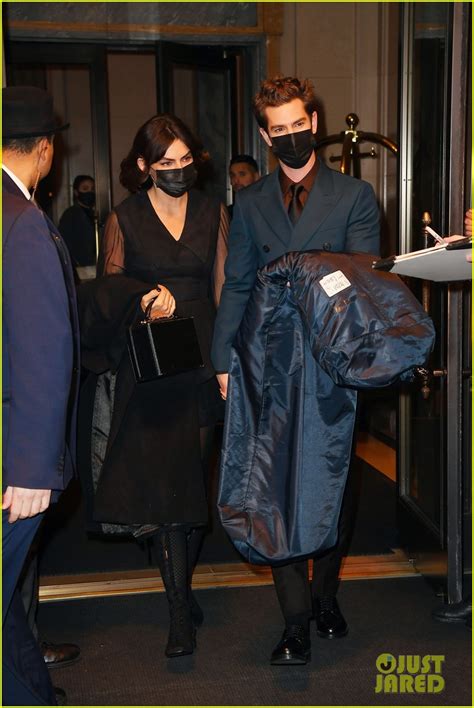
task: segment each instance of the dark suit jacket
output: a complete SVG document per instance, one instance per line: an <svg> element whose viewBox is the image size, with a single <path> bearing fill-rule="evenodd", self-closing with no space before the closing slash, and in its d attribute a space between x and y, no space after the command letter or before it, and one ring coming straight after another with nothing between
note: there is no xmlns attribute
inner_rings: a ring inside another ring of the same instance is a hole
<svg viewBox="0 0 474 708"><path fill-rule="evenodd" d="M284 207L277 170L245 189L237 193L229 239L229 251L225 268L225 282L217 315L212 352L213 365L218 372L229 371L231 346L238 329L259 268L288 252L317 249L335 252L364 252L379 254L379 212L372 187L367 183L332 170L320 162L316 178L300 218L294 228Z"/></svg>
<svg viewBox="0 0 474 708"><path fill-rule="evenodd" d="M74 463L78 373L79 369L78 325L73 275L67 250L56 228L42 212L26 198L6 173L2 171L3 235L3 484L31 488L63 490L73 474Z"/></svg>

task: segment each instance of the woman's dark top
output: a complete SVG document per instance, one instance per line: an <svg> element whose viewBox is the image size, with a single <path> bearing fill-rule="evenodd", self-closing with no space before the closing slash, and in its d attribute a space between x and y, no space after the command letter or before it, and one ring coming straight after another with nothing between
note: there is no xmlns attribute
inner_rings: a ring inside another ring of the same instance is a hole
<svg viewBox="0 0 474 708"><path fill-rule="evenodd" d="M188 192L187 214L180 240L173 237L156 214L146 192L140 192L126 199L111 214L106 225L98 272L113 279L101 278L102 286L111 283L110 293L116 291L115 273L144 284L143 293L153 289L158 283L167 287L176 299L176 315L193 317L205 365L203 369L139 384L135 383L127 350L123 352L113 387L113 412L106 452L94 500L94 517L96 521L125 524L185 523L195 525L206 523L208 515L200 455L199 428L215 423L221 413L218 387L210 360L210 348L215 310L213 292L220 293L225 256L228 224L227 214L218 202L195 190ZM136 298L135 316L139 316L140 293ZM100 435L100 419L93 429L93 435ZM106 383L107 395L111 394Z"/></svg>

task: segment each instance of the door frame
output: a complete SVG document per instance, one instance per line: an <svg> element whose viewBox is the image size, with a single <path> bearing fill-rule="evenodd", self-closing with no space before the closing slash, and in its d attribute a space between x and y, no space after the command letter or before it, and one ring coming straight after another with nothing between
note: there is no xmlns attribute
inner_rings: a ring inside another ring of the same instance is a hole
<svg viewBox="0 0 474 708"><path fill-rule="evenodd" d="M411 402L409 393L400 394L399 419L399 507L401 523L405 525L408 537L422 539L426 550L414 559L419 570L429 576L444 576L448 603L460 602L463 595L463 549L471 510L463 508L463 492L466 488L466 476L470 467L467 463L463 424L465 418L467 383L463 371L463 354L467 346L460 333L467 335L465 285L454 283L447 286L446 339L446 350L438 368L445 373L444 393L446 404L444 408L444 423L446 462L442 471L442 483L440 491L440 527L436 527L410 499L408 486L411 443L409 429ZM450 145L445 167L447 190L444 213L442 220L449 233L462 233L465 202L467 127L468 110L466 100L468 88L470 21L470 6L466 3L454 3L450 49L448 105L449 127L444 140ZM412 250L413 166L413 71L414 3L406 3L402 9L402 69L401 76L399 201L400 253Z"/></svg>
<svg viewBox="0 0 474 708"><path fill-rule="evenodd" d="M463 497L464 477L470 467L463 458L463 438L468 432L463 430L464 416L463 397L468 394L467 382L463 374L463 337L459 334L466 331L464 284L454 283L448 286L446 386L447 407L446 444L446 474L447 480L446 491L447 513L446 519L447 575L447 591L448 601L453 603L461 601L463 596L463 548L464 544L463 519ZM450 153L448 198L449 210L449 233L462 233L465 208L466 134L468 111L467 104L468 68L470 21L470 3L453 3L453 36L451 66L451 110Z"/></svg>

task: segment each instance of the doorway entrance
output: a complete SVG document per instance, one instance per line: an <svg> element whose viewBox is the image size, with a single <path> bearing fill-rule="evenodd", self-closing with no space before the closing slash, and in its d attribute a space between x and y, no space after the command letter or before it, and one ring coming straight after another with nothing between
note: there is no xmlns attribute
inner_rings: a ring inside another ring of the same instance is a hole
<svg viewBox="0 0 474 708"><path fill-rule="evenodd" d="M24 42L17 41L6 44L6 73L8 85L35 85L48 90L53 96L55 108L71 128L55 143L56 153L53 169L38 196L42 206L56 224L65 209L72 204L72 184L76 174L92 174L96 184L96 201L99 223L103 224L111 208L128 195L118 180L120 163L130 148L136 131L148 118L158 112L176 112L201 139L211 158L212 167L204 187L227 204L232 200L227 168L233 152L256 152L256 137L251 118L250 101L256 88L247 67L253 62L254 47L233 45L219 46L188 45L168 42L158 42L146 45L123 45L119 47L91 44Z"/></svg>

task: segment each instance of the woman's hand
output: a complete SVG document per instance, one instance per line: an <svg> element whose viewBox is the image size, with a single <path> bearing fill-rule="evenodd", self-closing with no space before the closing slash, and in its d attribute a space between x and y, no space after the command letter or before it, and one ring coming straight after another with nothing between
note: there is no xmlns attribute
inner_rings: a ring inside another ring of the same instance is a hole
<svg viewBox="0 0 474 708"><path fill-rule="evenodd" d="M168 289L164 286L158 284L157 288L150 291L143 296L141 300L141 307L144 313L151 300L154 300L150 314L150 319L154 319L172 316L176 308L176 303L174 298Z"/></svg>

